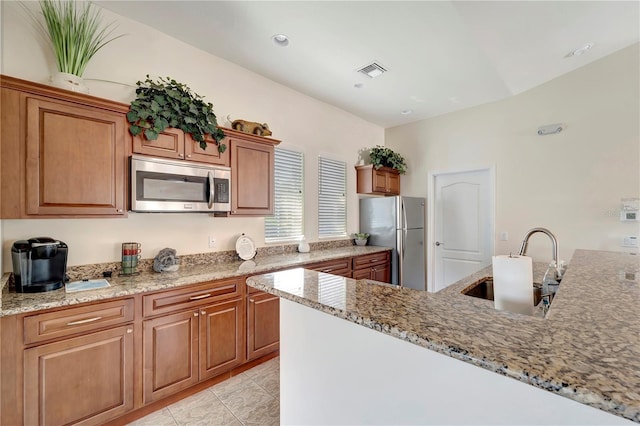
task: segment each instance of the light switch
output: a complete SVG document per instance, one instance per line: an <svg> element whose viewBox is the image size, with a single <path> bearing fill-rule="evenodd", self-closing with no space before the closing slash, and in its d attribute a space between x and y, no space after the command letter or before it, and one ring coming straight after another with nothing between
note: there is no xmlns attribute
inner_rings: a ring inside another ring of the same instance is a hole
<svg viewBox="0 0 640 426"><path fill-rule="evenodd" d="M626 236L623 238L623 242L622 246L625 247L629 247L638 248L638 238L635 236Z"/></svg>
<svg viewBox="0 0 640 426"><path fill-rule="evenodd" d="M503 241L508 241L508 232L506 231L502 231L500 234L500 240Z"/></svg>

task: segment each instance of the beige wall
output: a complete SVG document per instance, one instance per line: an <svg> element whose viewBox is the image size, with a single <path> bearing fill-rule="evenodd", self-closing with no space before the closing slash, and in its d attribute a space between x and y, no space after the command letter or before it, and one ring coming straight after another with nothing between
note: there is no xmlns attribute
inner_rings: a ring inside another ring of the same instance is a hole
<svg viewBox="0 0 640 426"><path fill-rule="evenodd" d="M618 216L621 198L639 196L640 121L639 44L632 46L529 91L505 100L386 130L386 145L408 157L410 172L402 179L403 191L406 195L429 196L427 188L428 173L496 166L496 254L518 252L520 241L527 229L538 226L549 228L558 238L562 259L569 260L576 248L630 251L621 247L622 236L639 234L639 223L621 223ZM530 253L538 260L550 260L550 244L544 236L536 236L531 240ZM538 126L561 122L567 124L566 130L558 135L537 136ZM501 230L509 233L509 241L498 241Z"/></svg>
<svg viewBox="0 0 640 426"><path fill-rule="evenodd" d="M214 109L221 125L228 125L225 116L269 123L275 137L283 141L280 147L301 150L305 156L305 235L309 241L317 241L317 158L320 153L348 163L348 233L356 232L358 224L354 166L359 148L384 143L384 129L345 112L262 77L245 69L199 50L150 28L104 10L105 21L118 20L118 31L128 35L108 45L98 53L86 70L84 78L110 80L131 85L87 81L93 95L128 103L133 98L135 82L149 74L154 77L167 75L186 84L214 105ZM217 218L195 214L130 214L128 219L54 220L5 220L1 222L4 253L4 270L10 269L9 246L17 239L46 235L63 240L70 246L69 265L118 260L119 243L126 241L137 241L143 244L145 257L153 257L163 247L173 247L181 254L233 249L237 237L242 233L251 236L258 246L264 246L264 220L260 218ZM3 2L5 12L2 17L3 36L2 45L3 74L44 83L55 69L52 56L44 43L36 39L35 32L15 2ZM209 234L217 238L217 248L209 249L207 243ZM274 55L287 53L274 45Z"/></svg>

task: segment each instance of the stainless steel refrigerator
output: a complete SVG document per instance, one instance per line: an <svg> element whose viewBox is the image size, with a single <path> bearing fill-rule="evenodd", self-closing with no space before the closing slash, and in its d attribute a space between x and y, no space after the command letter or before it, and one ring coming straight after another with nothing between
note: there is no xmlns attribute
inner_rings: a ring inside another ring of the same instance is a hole
<svg viewBox="0 0 640 426"><path fill-rule="evenodd" d="M365 232L370 234L369 241L371 245L392 247L391 268L392 283L406 287L421 290L426 290L425 267L425 199L421 198L398 196L394 197L374 198L360 198L360 225L359 232Z"/></svg>

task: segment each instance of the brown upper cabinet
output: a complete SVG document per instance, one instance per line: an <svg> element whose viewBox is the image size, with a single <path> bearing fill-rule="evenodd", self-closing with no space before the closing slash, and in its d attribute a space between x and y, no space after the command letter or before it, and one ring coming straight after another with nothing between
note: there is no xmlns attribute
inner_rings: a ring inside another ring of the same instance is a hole
<svg viewBox="0 0 640 426"><path fill-rule="evenodd" d="M1 122L1 174L2 218L126 216L125 202L126 186L126 163L128 135L125 115L128 109L127 105L1 75L0 80L2 101Z"/></svg>
<svg viewBox="0 0 640 426"><path fill-rule="evenodd" d="M140 135L133 138L133 152L151 156L192 161L225 166L229 167L229 147L222 153L219 152L218 147L214 140L209 137L204 138L207 145L207 149L202 149L199 142L195 141L190 134L185 134L182 130L175 128L168 128L159 134L158 139L150 141Z"/></svg>
<svg viewBox="0 0 640 426"><path fill-rule="evenodd" d="M357 178L357 193L361 194L380 195L400 195L400 175L398 171L394 169L386 167L382 167L375 169L372 164L371 165L356 166Z"/></svg>
<svg viewBox="0 0 640 426"><path fill-rule="evenodd" d="M274 147L281 141L273 139L245 133L225 128L222 128L226 136L223 141L230 148L231 172L232 180L231 215L248 216L263 216L273 214L274 202Z"/></svg>

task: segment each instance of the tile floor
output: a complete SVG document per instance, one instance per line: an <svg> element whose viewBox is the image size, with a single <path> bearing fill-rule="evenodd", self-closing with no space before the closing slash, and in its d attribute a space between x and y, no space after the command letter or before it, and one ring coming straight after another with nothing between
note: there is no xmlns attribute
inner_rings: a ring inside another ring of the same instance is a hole
<svg viewBox="0 0 640 426"><path fill-rule="evenodd" d="M207 389L144 417L130 424L134 426L175 426L192 425L205 426L211 425L248 426L266 426L279 425L279 356Z"/></svg>

